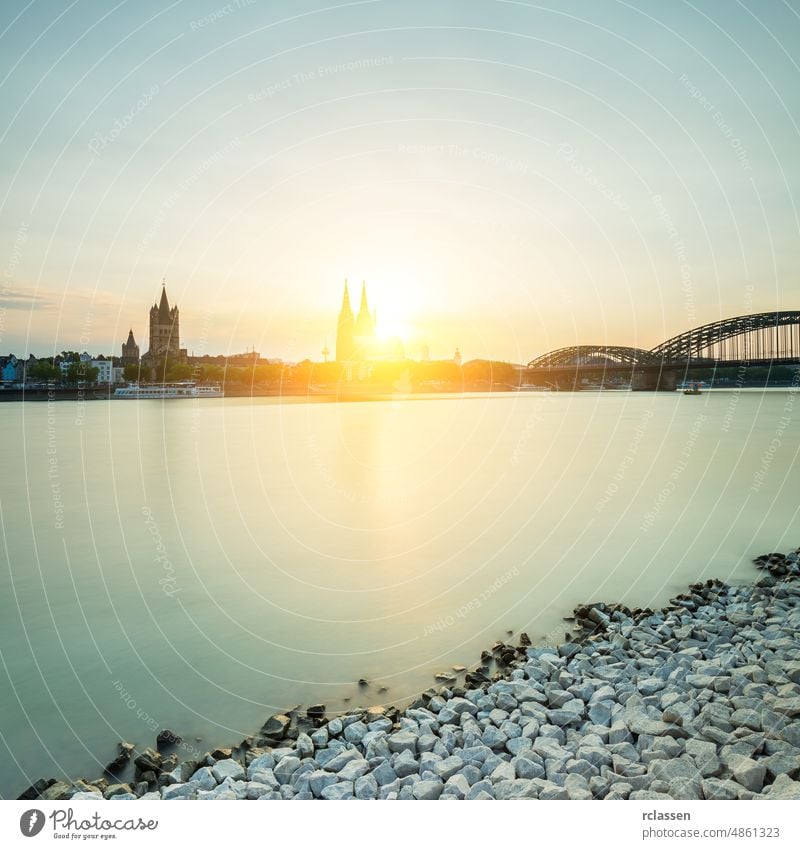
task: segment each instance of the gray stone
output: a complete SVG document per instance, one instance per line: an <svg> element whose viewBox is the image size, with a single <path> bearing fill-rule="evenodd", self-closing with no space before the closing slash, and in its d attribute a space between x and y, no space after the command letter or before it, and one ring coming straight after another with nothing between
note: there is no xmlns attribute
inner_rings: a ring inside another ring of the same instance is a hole
<svg viewBox="0 0 800 849"><path fill-rule="evenodd" d="M304 732L298 735L296 743L296 747L298 755L301 759L303 758L312 756L314 751L314 744L310 736Z"/></svg>
<svg viewBox="0 0 800 849"><path fill-rule="evenodd" d="M338 779L341 781L354 781L367 773L369 766L367 761L363 759L353 759L346 764L338 773Z"/></svg>
<svg viewBox="0 0 800 849"><path fill-rule="evenodd" d="M294 773L300 766L300 759L294 756L288 756L281 759L274 768L273 773L280 784L288 784Z"/></svg>
<svg viewBox="0 0 800 849"><path fill-rule="evenodd" d="M440 761L434 765L433 770L439 778L446 782L451 777L464 768L464 761L458 756L453 755Z"/></svg>
<svg viewBox="0 0 800 849"><path fill-rule="evenodd" d="M345 781L326 786L322 791L322 798L332 800L338 800L354 798L354 794L353 783Z"/></svg>
<svg viewBox="0 0 800 849"><path fill-rule="evenodd" d="M372 770L372 774L380 786L388 785L395 781L398 777L396 773L392 768L388 762L384 761Z"/></svg>
<svg viewBox="0 0 800 849"><path fill-rule="evenodd" d="M733 755L728 760L728 765L732 772L733 778L736 782L752 792L757 793L761 791L766 773L766 766L762 763L756 761L749 757Z"/></svg>
<svg viewBox="0 0 800 849"><path fill-rule="evenodd" d="M357 743L361 742L368 730L366 725L361 721L357 721L350 724L344 729L344 736L347 741L353 743Z"/></svg>
<svg viewBox="0 0 800 849"><path fill-rule="evenodd" d="M567 774L564 786L567 792L569 799L574 800L588 800L594 798L589 789L589 784L585 777L575 773Z"/></svg>
<svg viewBox="0 0 800 849"><path fill-rule="evenodd" d="M415 799L420 800L434 800L439 798L443 791L444 785L439 778L434 780L421 780L414 784L412 792Z"/></svg>
<svg viewBox="0 0 800 849"><path fill-rule="evenodd" d="M390 752L395 753L406 751L416 753L417 735L409 731L398 731L388 737L388 744Z"/></svg>
<svg viewBox="0 0 800 849"><path fill-rule="evenodd" d="M491 779L494 784L500 781L508 781L516 779L515 767L514 763L503 761L497 765L491 774Z"/></svg>
<svg viewBox="0 0 800 849"><path fill-rule="evenodd" d="M705 799L716 800L732 800L738 798L739 786L734 782L728 779L706 778L701 783L703 795Z"/></svg>
<svg viewBox="0 0 800 849"><path fill-rule="evenodd" d="M766 798L773 799L800 799L800 782L794 781L786 775L779 775L772 784L767 789Z"/></svg>
<svg viewBox="0 0 800 849"><path fill-rule="evenodd" d="M197 799L198 786L192 782L188 783L174 784L163 787L161 794L161 798L165 800L173 800L178 799L182 800Z"/></svg>
<svg viewBox="0 0 800 849"><path fill-rule="evenodd" d="M212 773L217 783L221 783L227 778L234 780L243 780L247 777L244 768L238 761L228 758L216 762L212 768Z"/></svg>
<svg viewBox="0 0 800 849"><path fill-rule="evenodd" d="M360 776L355 782L354 787L354 794L357 799L365 800L366 799L376 799L378 795L379 787L377 780L372 774Z"/></svg>

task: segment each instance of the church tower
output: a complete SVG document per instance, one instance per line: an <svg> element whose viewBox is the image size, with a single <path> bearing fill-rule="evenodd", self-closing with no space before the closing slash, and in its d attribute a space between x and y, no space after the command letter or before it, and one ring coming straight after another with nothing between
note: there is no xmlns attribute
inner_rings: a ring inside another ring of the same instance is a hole
<svg viewBox="0 0 800 849"><path fill-rule="evenodd" d="M164 284L163 283L160 303L153 306L150 311L150 345L148 353L148 357L153 360L160 360L166 358L177 360L180 356L179 331L179 311L177 306L170 308Z"/></svg>
<svg viewBox="0 0 800 849"><path fill-rule="evenodd" d="M355 321L350 302L347 280L345 278L344 291L341 310L338 318L336 344L336 360L340 362L350 361L354 358L355 350Z"/></svg>
<svg viewBox="0 0 800 849"><path fill-rule="evenodd" d="M122 354L121 361L123 366L128 365L139 365L140 351L139 347L136 343L133 334L132 329L130 329L127 341L122 344Z"/></svg>
<svg viewBox="0 0 800 849"><path fill-rule="evenodd" d="M361 299L359 312L356 321L355 333L358 341L362 346L369 342L374 336L375 328L375 323L368 306L365 282L362 281Z"/></svg>

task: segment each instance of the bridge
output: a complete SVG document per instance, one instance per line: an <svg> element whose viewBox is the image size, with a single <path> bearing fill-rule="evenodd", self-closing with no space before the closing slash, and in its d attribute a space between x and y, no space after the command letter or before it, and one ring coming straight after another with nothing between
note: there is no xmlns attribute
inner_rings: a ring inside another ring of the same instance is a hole
<svg viewBox="0 0 800 849"><path fill-rule="evenodd" d="M691 378L692 372L699 369L712 369L762 365L800 365L800 310L759 313L734 317L706 324L673 337L649 350L614 345L583 345L560 348L529 361L523 377L530 384L550 386L555 389L578 389L587 382L611 385L629 382L633 390L674 391L679 379Z"/></svg>

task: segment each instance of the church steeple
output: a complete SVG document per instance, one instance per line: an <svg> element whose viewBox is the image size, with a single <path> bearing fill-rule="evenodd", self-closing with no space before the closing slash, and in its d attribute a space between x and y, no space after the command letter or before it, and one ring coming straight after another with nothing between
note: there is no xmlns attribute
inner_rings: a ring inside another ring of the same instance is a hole
<svg viewBox="0 0 800 849"><path fill-rule="evenodd" d="M162 290L160 302L158 310L159 312L159 322L165 324L170 322L170 309L165 287L165 281L162 281Z"/></svg>
<svg viewBox="0 0 800 849"><path fill-rule="evenodd" d="M354 336L355 332L355 321L350 302L347 279L345 279L342 305L338 319L336 343L336 360L344 363L353 359L355 348Z"/></svg>
<svg viewBox="0 0 800 849"><path fill-rule="evenodd" d="M369 309L368 304L365 281L362 281L362 286L360 307L358 315L356 319L356 336L359 337L363 346L366 340L374 335L374 321Z"/></svg>
<svg viewBox="0 0 800 849"><path fill-rule="evenodd" d="M347 278L345 278L344 285L344 289L342 302L341 315L349 314L352 315L352 311L349 294L348 287L348 283Z"/></svg>

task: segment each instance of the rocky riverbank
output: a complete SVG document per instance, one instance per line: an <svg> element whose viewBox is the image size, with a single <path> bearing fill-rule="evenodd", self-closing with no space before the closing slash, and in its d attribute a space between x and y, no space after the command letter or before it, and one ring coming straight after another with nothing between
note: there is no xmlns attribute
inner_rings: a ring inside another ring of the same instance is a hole
<svg viewBox="0 0 800 849"><path fill-rule="evenodd" d="M327 719L323 705L269 718L259 733L233 749L219 749L196 761L178 762L177 755L121 743L119 754L103 778L90 782L40 781L19 798L70 799L576 799L800 799L800 549L787 554L764 555L754 561L766 574L751 585L729 586L717 580L695 585L660 611L631 610L621 605L579 605L573 618L581 636L558 647L532 647L524 634L517 646L498 643L476 669L466 671L464 683L428 691L406 710L376 706ZM158 744L167 751L178 739L163 730ZM134 776L128 783L117 777L133 760Z"/></svg>

